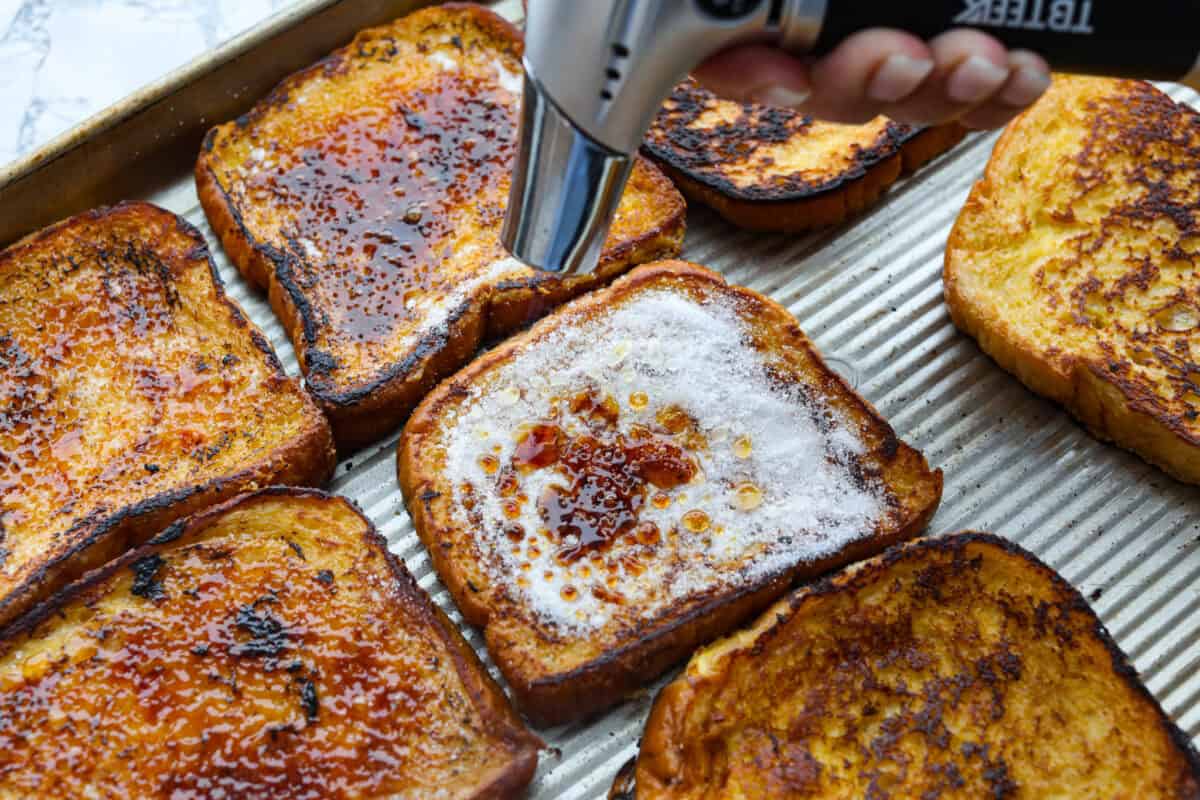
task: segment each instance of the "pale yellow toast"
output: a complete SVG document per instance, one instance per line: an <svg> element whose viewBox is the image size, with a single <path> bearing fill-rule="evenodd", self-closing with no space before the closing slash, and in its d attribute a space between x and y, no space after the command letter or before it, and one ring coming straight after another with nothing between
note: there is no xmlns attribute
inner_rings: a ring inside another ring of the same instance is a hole
<svg viewBox="0 0 1200 800"><path fill-rule="evenodd" d="M1040 800L1044 798L1179 799L1200 797L1200 759L1182 732L1169 720L1079 593L1035 557L997 536L967 533L906 544L796 591L767 610L754 625L695 653L683 674L659 693L647 722L635 766L622 771L611 797L626 800L736 798L745 800L905 798Z"/></svg>
<svg viewBox="0 0 1200 800"><path fill-rule="evenodd" d="M145 539L175 519L255 486L274 483L318 484L329 478L335 463L329 426L295 379L287 378L268 342L225 293L201 235L180 217L148 204L131 203L84 213L35 233L0 253L0 626L71 579Z"/></svg>
<svg viewBox="0 0 1200 800"><path fill-rule="evenodd" d="M522 80L523 37L515 27L481 6L453 4L422 10L383 26L360 32L348 46L285 80L249 113L209 132L196 166L197 189L206 214L230 258L249 279L264 288L295 345L308 386L331 421L339 447L347 450L371 441L398 425L427 390L470 359L482 340L519 328L569 297L604 282L637 262L677 254L683 237L685 203L667 179L649 163L639 159L613 223L597 273L565 280L524 266L509 258L498 241L510 180Z"/></svg>
<svg viewBox="0 0 1200 800"><path fill-rule="evenodd" d="M967 131L957 122L918 130L880 116L864 125L836 124L812 119L792 109L724 100L689 79L676 86L657 115L642 149L661 167L686 196L707 205L738 227L762 231L799 232L838 224L872 206L901 175L912 172L961 141Z"/></svg>
<svg viewBox="0 0 1200 800"><path fill-rule="evenodd" d="M6 633L0 648L0 797L228 798L494 798L518 796L533 774L540 741L525 729L460 634L426 596L367 520L346 500L315 491L277 487L233 499L173 525L148 544L88 575Z"/></svg>
<svg viewBox="0 0 1200 800"><path fill-rule="evenodd" d="M661 262L637 268L608 287L576 300L524 333L497 346L438 387L415 411L401 436L399 480L414 525L443 581L468 622L483 628L487 646L524 712L539 723L567 722L612 704L688 654L695 645L726 631L785 591L793 581L872 554L921 530L938 507L942 478L825 364L788 312L762 295L728 284L716 273L682 262Z"/></svg>
<svg viewBox="0 0 1200 800"><path fill-rule="evenodd" d="M955 325L977 340L981 348L1033 390L1062 404L1096 435L1130 449L1182 481L1200 484L1200 274L1197 270L1200 190L1200 115L1144 82L1058 75L1046 95L1008 127L997 144L983 179L975 185L950 237L944 264L945 297Z"/></svg>

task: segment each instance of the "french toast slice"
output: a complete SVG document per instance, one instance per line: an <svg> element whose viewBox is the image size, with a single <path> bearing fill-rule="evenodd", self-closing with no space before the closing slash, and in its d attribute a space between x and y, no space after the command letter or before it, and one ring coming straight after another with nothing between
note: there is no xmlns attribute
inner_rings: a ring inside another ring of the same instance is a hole
<svg viewBox="0 0 1200 800"><path fill-rule="evenodd" d="M1183 733L1169 720L1080 594L1058 575L1018 546L991 534L965 533L899 545L881 556L800 589L775 604L750 627L695 653L683 674L660 691L648 719L635 768L623 770L611 797L634 798L997 798L1195 798L1200 796L1200 760Z"/></svg>
<svg viewBox="0 0 1200 800"><path fill-rule="evenodd" d="M922 530L940 501L941 477L827 366L786 310L755 292L727 284L718 274L681 261L640 266L605 289L592 292L482 356L429 394L406 424L399 452L399 480L411 517L439 575L469 623L483 627L487 646L524 712L541 724L569 721L609 705L685 656L695 645L731 628L784 592L793 581L869 555Z"/></svg>
<svg viewBox="0 0 1200 800"><path fill-rule="evenodd" d="M683 238L685 204L668 179L644 159L636 164L595 274L565 279L530 269L508 257L498 240L510 182L522 79L520 32L493 12L474 5L442 5L360 32L348 46L289 78L243 117L209 131L196 166L196 183L202 206L230 258L252 282L264 287L296 347L308 387L329 418L340 449L354 449L398 425L427 390L470 359L482 341L520 327L565 299L606 281L635 263L677 254Z"/></svg>
<svg viewBox="0 0 1200 800"><path fill-rule="evenodd" d="M148 204L130 203L83 213L38 232L0 252L0 626L68 581L152 535L177 518L256 486L271 483L320 484L333 472L334 456L330 427L295 379L287 378L268 342L224 291L201 234L176 215Z"/></svg>
<svg viewBox="0 0 1200 800"><path fill-rule="evenodd" d="M658 113L644 141L643 152L658 164L688 198L701 202L738 227L759 231L800 232L839 224L869 207L903 174L910 173L960 142L967 132L958 122L918 129L880 117L862 125L844 125L815 120L791 109L724 100L689 79L677 85Z"/></svg>
<svg viewBox="0 0 1200 800"><path fill-rule="evenodd" d="M0 797L211 797L274 798L399 797L491 798L516 796L532 777L541 740L529 733L451 622L431 602L369 523L347 500L318 491L274 487L228 501L170 526L150 543L93 572L6 632L0 650Z"/></svg>
<svg viewBox="0 0 1200 800"><path fill-rule="evenodd" d="M1062 404L1097 436L1135 452L1183 482L1200 483L1200 274L1197 270L1200 190L1200 115L1144 82L1058 75L1046 95L1008 127L997 144L983 178L974 187L951 233L944 260L945 297L954 323L994 359L1034 391Z"/></svg>

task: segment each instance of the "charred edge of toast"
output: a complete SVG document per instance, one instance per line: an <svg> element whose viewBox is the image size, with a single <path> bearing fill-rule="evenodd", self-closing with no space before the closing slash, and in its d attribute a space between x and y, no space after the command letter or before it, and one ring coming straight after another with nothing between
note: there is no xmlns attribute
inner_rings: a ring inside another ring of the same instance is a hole
<svg viewBox="0 0 1200 800"><path fill-rule="evenodd" d="M635 800L636 794L636 772L637 756L635 755L627 760L620 768L614 777L612 785L607 796L607 800Z"/></svg>
<svg viewBox="0 0 1200 800"><path fill-rule="evenodd" d="M385 540L353 500L319 490L286 486L272 486L234 497L173 524L145 544L88 573L0 632L0 654L6 653L17 637L35 632L40 625L77 598L87 602L87 593L121 570L146 557L161 553L178 542L196 535L228 513L263 500L280 497L329 503L345 503L363 523L363 545L382 557L393 580L393 587L408 610L436 632L451 657L463 685L491 733L511 747L514 765L493 784L480 790L478 797L506 796L527 784L537 764L537 752L544 744L541 739L525 728L511 708L506 697L448 617L436 607L397 556L390 551Z"/></svg>
<svg viewBox="0 0 1200 800"><path fill-rule="evenodd" d="M636 267L608 288L589 294L564 307L563 313L577 313L606 304L614 294L629 292L663 278L689 279L699 281L758 305L775 320L786 321L785 335L814 363L839 394L867 420L880 440L879 455L892 462L904 451L916 457L932 482L932 501L890 532L862 537L826 558L793 566L736 589L694 599L683 614L673 608L640 623L629 641L571 670L526 682L510 668L502 652L489 646L527 714L548 725L578 718L609 706L691 652L696 645L728 631L775 600L794 583L857 560L871 557L890 545L917 535L928 523L939 504L942 490L942 472L931 468L923 455L900 440L888 422L837 373L829 368L793 317L778 303L754 291L728 283L722 275L685 261L665 261ZM439 530L425 510L435 496L422 475L416 484L410 466L417 457L415 441L435 429L444 409L460 400L463 387L540 333L540 325L524 334L514 337L467 365L455 378L440 385L419 404L402 436L398 469L401 489L418 534L457 605L471 623L486 628L497 609L480 604L439 547ZM715 617L720 618L715 630L704 628ZM555 325L553 317L541 324Z"/></svg>
<svg viewBox="0 0 1200 800"><path fill-rule="evenodd" d="M336 357L317 345L320 320L294 277L297 257L255 238L209 162L218 138L233 130L244 128L288 102L290 91L314 77L342 72L350 59L364 56L361 48L378 33L390 31L390 24L360 31L351 43L280 82L264 99L234 121L209 129L194 171L201 203L227 254L245 276L269 292L272 305L293 341L305 375L307 388L329 418L339 447L350 451L378 439L378 432L399 425L428 390L470 358L449 353L457 341L473 354L483 341L485 329L490 329L489 311L495 299L510 303L506 311L520 323L498 326L494 333L504 335L538 317L557 305L591 286L591 282L570 283L551 273L540 273L523 280L504 282L465 299L432 329L423 333L408 354L351 388L338 390L330 376L340 366ZM609 266L615 275L620 264L648 250L650 256L675 255L682 240L685 205L681 199L674 214L659 226L605 254L596 275ZM472 21L520 57L524 46L521 30L492 12L471 3L447 3L437 8L469 13ZM656 170L650 174L662 190L675 192L671 182ZM652 247L664 239L669 244Z"/></svg>
<svg viewBox="0 0 1200 800"><path fill-rule="evenodd" d="M0 600L0 628L35 606L43 598L88 570L89 566L71 566L77 559L109 538L130 537L138 544L140 528L170 521L173 517L191 514L209 503L221 501L263 479L269 481L309 461L312 465L292 477L299 483L324 484L337 466L331 432L325 419L295 382L287 376L269 341L247 318L238 304L229 298L201 231L181 217L149 203L127 201L108 207L99 207L67 219L32 234L0 253L0 271L6 270L18 255L77 224L98 222L115 215L144 214L168 222L195 244L184 257L192 261L205 260L217 300L224 305L231 325L249 333L254 346L264 355L274 381L293 388L305 398L306 428L263 457L232 474L157 494L132 505L112 510L104 506L77 520L61 536L68 543L82 535L64 551L40 565L30 576ZM173 508L180 508L179 515L171 514Z"/></svg>
<svg viewBox="0 0 1200 800"><path fill-rule="evenodd" d="M1021 559L1032 569L1047 578L1053 588L1065 597L1066 610L1080 612L1089 620L1090 632L1108 653L1114 673L1139 697L1146 701L1156 712L1160 728L1180 750L1194 775L1200 779L1200 756L1188 737L1170 718L1144 684L1136 670L1084 597L1073 585L1029 551L1009 539L991 533L968 531L904 543L891 547L878 557L862 564L852 566L847 571L825 576L802 587L787 598L789 610L786 614L781 613L755 644L755 653L760 650L762 638L774 638L798 611L807 598L856 591L895 564L926 551L944 552L957 560L963 558L968 544L979 543L993 546Z"/></svg>

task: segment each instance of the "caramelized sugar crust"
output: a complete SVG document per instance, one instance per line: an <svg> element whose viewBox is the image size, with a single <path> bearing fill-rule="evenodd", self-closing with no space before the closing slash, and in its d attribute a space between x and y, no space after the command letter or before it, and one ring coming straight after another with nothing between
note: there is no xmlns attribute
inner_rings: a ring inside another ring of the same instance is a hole
<svg viewBox="0 0 1200 800"><path fill-rule="evenodd" d="M278 489L244 496L167 530L153 545L130 554L72 589L6 641L0 656L0 794L63 796L328 798L353 796L446 797L512 796L533 774L538 740L526 732L452 625L433 606L363 517L347 501L317 492Z"/></svg>
<svg viewBox="0 0 1200 800"><path fill-rule="evenodd" d="M83 214L34 235L0 254L0 622L7 621L35 595L44 596L62 581L59 572L75 574L140 541L179 516L259 482L313 483L323 481L334 467L329 427L294 379L287 378L268 343L225 294L200 234L174 215L147 204L128 204Z"/></svg>

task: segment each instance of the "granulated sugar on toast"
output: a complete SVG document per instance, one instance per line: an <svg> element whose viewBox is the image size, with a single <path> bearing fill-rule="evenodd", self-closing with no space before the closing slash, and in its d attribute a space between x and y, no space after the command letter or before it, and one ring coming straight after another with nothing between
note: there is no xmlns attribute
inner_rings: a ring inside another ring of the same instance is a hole
<svg viewBox="0 0 1200 800"><path fill-rule="evenodd" d="M430 388L472 358L481 341L524 325L574 295L603 283L636 263L677 254L682 240L685 205L671 183L645 159L636 163L595 273L566 279L526 267L509 257L499 242L516 142L524 44L518 29L479 5L455 4L422 10L383 26L361 31L350 45L287 79L243 117L213 129L205 141L196 168L197 189L204 211L230 257L247 278L266 289L298 353L309 389L330 419L340 450L354 449L393 430Z"/></svg>
<svg viewBox="0 0 1200 800"><path fill-rule="evenodd" d="M521 336L497 347L439 387L416 411L401 440L400 477L410 511L435 565L469 621L485 626L489 648L525 710L544 722L570 719L613 702L707 638L724 630L784 590L791 580L861 556L920 531L937 505L942 481L919 454L899 441L883 420L826 368L785 310L696 266L665 262L637 269L610 289L577 301Z"/></svg>

